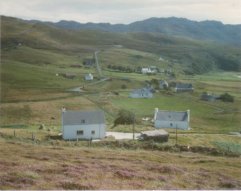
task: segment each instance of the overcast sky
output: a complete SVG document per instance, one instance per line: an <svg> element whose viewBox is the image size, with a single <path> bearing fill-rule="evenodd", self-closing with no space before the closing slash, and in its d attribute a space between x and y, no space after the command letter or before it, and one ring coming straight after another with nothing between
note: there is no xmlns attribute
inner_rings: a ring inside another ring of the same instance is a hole
<svg viewBox="0 0 241 191"><path fill-rule="evenodd" d="M89 22L109 22L113 24L118 23L123 23L127 24L132 22L146 19L152 17L168 17L173 16L178 17L182 17L197 21L208 20L217 20L227 24L241 24L241 0L0 0L0 15L12 16L25 19L34 19L46 21L72 20L84 23Z"/></svg>

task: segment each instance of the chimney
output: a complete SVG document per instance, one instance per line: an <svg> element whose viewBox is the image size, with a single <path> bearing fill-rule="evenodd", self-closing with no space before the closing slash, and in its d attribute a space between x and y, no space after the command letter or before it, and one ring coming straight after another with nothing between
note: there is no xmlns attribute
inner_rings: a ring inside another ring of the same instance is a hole
<svg viewBox="0 0 241 191"><path fill-rule="evenodd" d="M66 112L66 108L64 107L62 107L62 137L64 137L64 113Z"/></svg>
<svg viewBox="0 0 241 191"><path fill-rule="evenodd" d="M188 108L187 113L187 118L189 124L190 121L190 110Z"/></svg>
<svg viewBox="0 0 241 191"><path fill-rule="evenodd" d="M154 122L156 120L158 111L160 109L156 108L155 107L154 118Z"/></svg>

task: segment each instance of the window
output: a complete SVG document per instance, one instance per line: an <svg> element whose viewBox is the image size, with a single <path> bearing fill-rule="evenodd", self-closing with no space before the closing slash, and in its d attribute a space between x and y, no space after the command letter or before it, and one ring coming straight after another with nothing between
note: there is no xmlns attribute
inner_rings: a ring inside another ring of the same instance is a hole
<svg viewBox="0 0 241 191"><path fill-rule="evenodd" d="M82 130L77 130L77 135L83 135L84 133L84 131Z"/></svg>
<svg viewBox="0 0 241 191"><path fill-rule="evenodd" d="M95 131L93 129L91 132L92 135L95 135Z"/></svg>
<svg viewBox="0 0 241 191"><path fill-rule="evenodd" d="M81 123L84 124L85 122L84 118L82 121L81 119Z"/></svg>

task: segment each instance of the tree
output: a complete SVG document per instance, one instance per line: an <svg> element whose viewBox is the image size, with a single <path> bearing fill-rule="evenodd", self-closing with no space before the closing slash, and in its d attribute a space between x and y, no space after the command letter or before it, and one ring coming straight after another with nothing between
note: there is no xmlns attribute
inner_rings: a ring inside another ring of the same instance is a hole
<svg viewBox="0 0 241 191"><path fill-rule="evenodd" d="M221 94L219 98L221 100L225 102L234 102L234 97L227 93L223 93L225 94Z"/></svg>
<svg viewBox="0 0 241 191"><path fill-rule="evenodd" d="M155 79L151 79L151 83L154 87L155 89L159 89L159 80Z"/></svg>
<svg viewBox="0 0 241 191"><path fill-rule="evenodd" d="M114 126L116 126L120 124L132 124L134 120L134 113L130 111L123 109L121 109L118 113L117 117L114 121Z"/></svg>
<svg viewBox="0 0 241 191"><path fill-rule="evenodd" d="M138 66L136 70L137 73L141 73L142 68L139 66Z"/></svg>
<svg viewBox="0 0 241 191"><path fill-rule="evenodd" d="M122 89L126 89L128 87L124 84L122 84L121 87Z"/></svg>

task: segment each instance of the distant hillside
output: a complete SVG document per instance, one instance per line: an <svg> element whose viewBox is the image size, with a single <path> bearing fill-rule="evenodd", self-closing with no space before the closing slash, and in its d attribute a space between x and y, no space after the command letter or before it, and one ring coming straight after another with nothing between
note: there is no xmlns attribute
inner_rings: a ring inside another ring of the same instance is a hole
<svg viewBox="0 0 241 191"><path fill-rule="evenodd" d="M241 25L225 25L220 22L216 21L207 21L197 22L182 18L171 17L169 18L152 18L145 20L136 22L126 25L122 24L118 24L112 25L108 23L88 23L84 24L73 21L67 21L63 20L56 23L47 22L48 24L56 26L60 28L79 30L80 29L84 29L99 30L113 32L145 32L160 33L165 34L171 36L175 36L186 37L201 40L208 40L215 41L237 45L241 45Z"/></svg>
<svg viewBox="0 0 241 191"><path fill-rule="evenodd" d="M131 32L127 33L115 32L109 32L94 30L72 30L59 28L54 26L37 21L25 21L20 19L2 16L1 36L2 50L2 60L6 59L10 60L19 61L27 63L35 59L34 63L40 63L33 54L28 54L25 58L22 53L19 55L14 55L12 50L17 49L19 44L39 51L40 50L49 51L63 55L69 56L70 54L85 53L93 54L94 50L109 49L119 45L127 49L140 51L150 53L158 57L162 57L169 61L171 65L177 64L187 73L203 73L212 70L220 69L228 71L241 71L241 52L239 47L230 45L226 45L214 42L196 40L188 38L167 35L162 33L140 32ZM118 60L118 57L110 55L106 63L121 63L122 60ZM138 60L133 61L133 59L125 58L125 64L133 65L138 64ZM50 63L47 56L40 59L44 59L43 63ZM138 25L138 23L133 23L133 25ZM136 55L128 55L132 57Z"/></svg>

